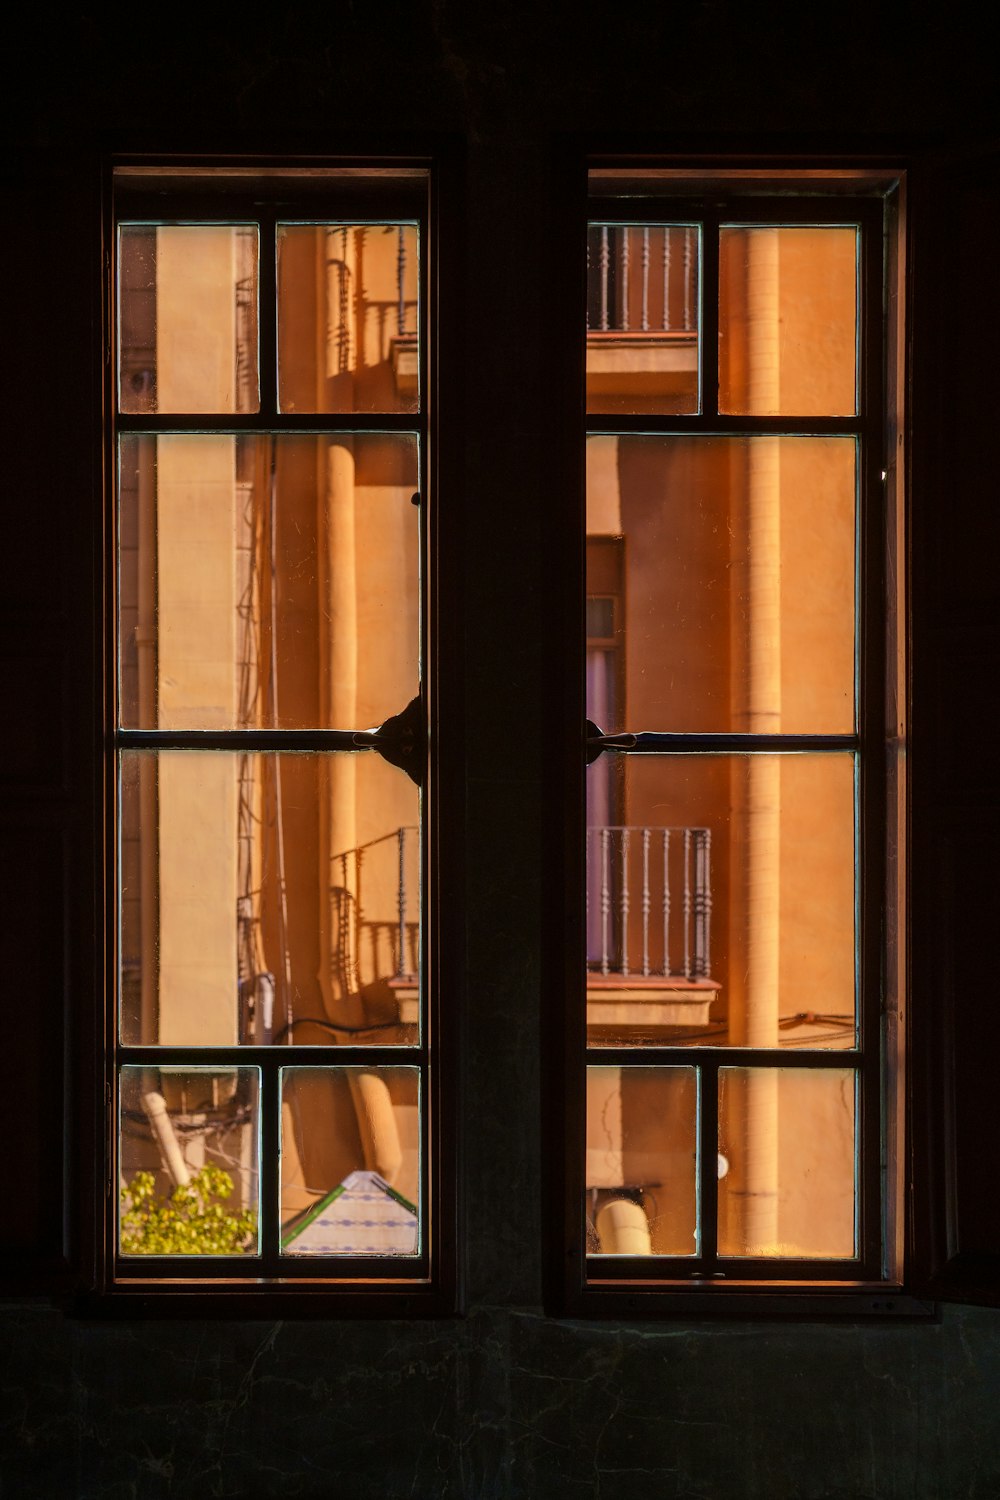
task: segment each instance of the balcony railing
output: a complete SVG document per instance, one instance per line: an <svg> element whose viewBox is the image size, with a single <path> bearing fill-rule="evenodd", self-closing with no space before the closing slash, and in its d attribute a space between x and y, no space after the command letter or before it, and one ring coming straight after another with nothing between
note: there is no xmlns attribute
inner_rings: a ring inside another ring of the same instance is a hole
<svg viewBox="0 0 1000 1500"><path fill-rule="evenodd" d="M592 973L649 979L659 976L695 981L711 978L711 832L703 827L607 826L587 829L587 898L588 966Z"/></svg>
<svg viewBox="0 0 1000 1500"><path fill-rule="evenodd" d="M694 334L697 318L697 232L693 226L594 224L588 231L588 334L634 334L650 336Z"/></svg>
<svg viewBox="0 0 1000 1500"><path fill-rule="evenodd" d="M377 839L334 856L331 865L333 878L330 889L335 977L344 993L354 993L379 980L400 981L415 978L419 967L419 832L416 826L404 826Z"/></svg>
<svg viewBox="0 0 1000 1500"><path fill-rule="evenodd" d="M719 986L711 978L711 833L708 828L605 825L587 829L587 895L588 1018L592 1025L671 1026L705 1020ZM418 1020L420 854L418 828L408 825L333 858L331 869L332 962L334 986L342 994L356 994L373 986L386 986L395 994L401 1023Z"/></svg>

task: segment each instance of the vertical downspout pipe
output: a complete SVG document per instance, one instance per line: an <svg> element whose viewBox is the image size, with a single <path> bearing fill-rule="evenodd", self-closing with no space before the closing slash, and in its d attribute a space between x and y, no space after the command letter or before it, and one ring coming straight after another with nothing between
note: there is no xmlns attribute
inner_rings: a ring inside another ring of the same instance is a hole
<svg viewBox="0 0 1000 1500"><path fill-rule="evenodd" d="M746 726L750 733L779 733L781 729L781 532L780 438L755 436L748 444L748 605L749 625ZM746 807L746 918L747 930L746 1045L765 1049L777 1045L779 1012L781 785L780 759L775 755L749 756ZM770 1069L750 1069L746 1077L744 1249L750 1254L774 1254L778 1240L778 1073ZM749 408L753 414L776 413L780 408L779 311L779 234L772 228L746 231L748 244L747 321Z"/></svg>

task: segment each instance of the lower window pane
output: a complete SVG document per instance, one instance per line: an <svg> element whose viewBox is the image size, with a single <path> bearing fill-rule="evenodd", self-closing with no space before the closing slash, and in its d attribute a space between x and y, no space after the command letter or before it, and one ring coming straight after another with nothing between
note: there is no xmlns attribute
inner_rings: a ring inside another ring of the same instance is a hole
<svg viewBox="0 0 1000 1500"><path fill-rule="evenodd" d="M416 1256L420 1249L421 1150L420 1073L416 1067L371 1068L357 1067L322 1068L294 1067L281 1069L282 1112L280 1185L283 1252L292 1256Z"/></svg>
<svg viewBox="0 0 1000 1500"><path fill-rule="evenodd" d="M120 993L121 1039L127 1045L204 1046L344 1043L389 1045L416 1041L419 1027L420 806L418 789L403 772L373 754L271 754L176 751L123 751L120 760Z"/></svg>
<svg viewBox="0 0 1000 1500"><path fill-rule="evenodd" d="M719 1077L719 1149L727 1169L719 1184L719 1251L725 1256L852 1258L857 1252L856 1213L856 1072L852 1069L813 1069L722 1068Z"/></svg>
<svg viewBox="0 0 1000 1500"><path fill-rule="evenodd" d="M695 1255L698 1250L696 1166L697 1162L697 1082L694 1068L664 1067L592 1067L587 1069L587 1131L586 1176L589 1250L594 1255Z"/></svg>
<svg viewBox="0 0 1000 1500"><path fill-rule="evenodd" d="M258 1248L259 1194L258 1070L254 1068L226 1069L177 1069L124 1066L120 1077L120 1181L119 1248L123 1255L210 1255L255 1254Z"/></svg>

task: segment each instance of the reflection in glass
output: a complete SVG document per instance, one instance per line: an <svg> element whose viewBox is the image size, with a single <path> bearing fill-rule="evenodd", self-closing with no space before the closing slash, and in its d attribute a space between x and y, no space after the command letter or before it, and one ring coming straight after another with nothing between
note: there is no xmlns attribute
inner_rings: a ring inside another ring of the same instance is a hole
<svg viewBox="0 0 1000 1500"><path fill-rule="evenodd" d="M588 229L587 332L587 407L592 413L688 413L698 411L699 317L699 229L692 225L590 223Z"/></svg>
<svg viewBox="0 0 1000 1500"><path fill-rule="evenodd" d="M856 227L765 227L724 227L720 234L719 408L721 412L754 415L853 415L857 409L857 279L858 231Z"/></svg>
<svg viewBox="0 0 1000 1500"><path fill-rule="evenodd" d="M282 1250L287 1255L412 1256L420 1252L420 1076L418 1068L293 1068L282 1068L281 1193Z"/></svg>
<svg viewBox="0 0 1000 1500"><path fill-rule="evenodd" d="M745 755L602 755L588 771L587 889L587 1014L590 1045L682 1044L840 1048L854 1046L856 1021L855 928L855 762L852 753ZM611 808L607 823L592 821L600 808Z"/></svg>
<svg viewBox="0 0 1000 1500"><path fill-rule="evenodd" d="M588 1067L586 1176L589 1250L593 1254L640 1254L693 1255L697 1253L697 1082L694 1068Z"/></svg>
<svg viewBox="0 0 1000 1500"><path fill-rule="evenodd" d="M588 606L614 621L613 637L588 639L588 715L605 730L723 732L850 733L854 726L856 575L856 446L852 438L597 436L588 441ZM615 582L610 559L616 548L621 574Z"/></svg>
<svg viewBox="0 0 1000 1500"><path fill-rule="evenodd" d="M135 750L120 756L120 980L121 1034L124 1044L194 1046L350 1043L354 1045L412 1043L419 1036L420 794L408 777L373 753L310 755Z"/></svg>
<svg viewBox="0 0 1000 1500"><path fill-rule="evenodd" d="M259 1078L257 1069L157 1068L124 1066L120 1078L120 1168L119 1248L126 1255L200 1254L254 1254L258 1247L258 1108Z"/></svg>
<svg viewBox="0 0 1000 1500"><path fill-rule="evenodd" d="M119 511L120 714L125 727L170 729L305 728L358 729L378 725L410 702L419 681L419 515L410 500L417 483L417 439L400 435L176 435L123 437L120 446Z"/></svg>
<svg viewBox="0 0 1000 1500"><path fill-rule="evenodd" d="M278 380L279 410L290 413L379 412L413 412L419 410L419 274L418 227L411 223L287 223L278 225Z"/></svg>
<svg viewBox="0 0 1000 1500"><path fill-rule="evenodd" d="M129 224L119 229L119 409L124 413L226 413L258 411L258 230L256 225L177 225Z"/></svg>
<svg viewBox="0 0 1000 1500"><path fill-rule="evenodd" d="M730 1168L719 1184L719 1254L740 1256L849 1258L856 1254L855 1190L856 1166L856 1072L852 1069L808 1069L722 1068L719 1077L719 1148Z"/></svg>

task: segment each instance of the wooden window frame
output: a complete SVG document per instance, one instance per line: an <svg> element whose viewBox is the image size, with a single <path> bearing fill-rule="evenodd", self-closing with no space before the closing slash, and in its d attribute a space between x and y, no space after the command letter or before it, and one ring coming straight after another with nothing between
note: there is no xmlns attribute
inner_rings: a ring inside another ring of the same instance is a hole
<svg viewBox="0 0 1000 1500"><path fill-rule="evenodd" d="M459 1295L455 1126L457 1038L453 1011L445 1022L440 996L461 989L447 934L450 919L437 894L453 870L461 843L461 810L445 805L440 790L461 750L453 688L462 645L438 629L455 589L455 536L442 545L441 517L452 489L441 412L449 406L438 343L450 338L438 305L441 183L451 170L442 152L430 150L395 157L360 153L350 157L193 157L119 153L105 161L103 423L105 644L100 803L105 809L98 887L105 956L104 1005L91 1033L94 1145L91 1171L82 1172L82 1228L94 1252L86 1271L85 1307L105 1313L164 1312L276 1317L313 1315L324 1306L337 1316L442 1316L455 1310ZM422 788L422 1029L418 1043L404 1046L131 1047L118 1040L117 759L123 748L278 751L363 751L357 730L142 731L118 728L116 449L124 433L401 433L414 436L419 448L422 675L419 722L410 756L419 765ZM276 393L275 251L267 236L279 218L322 221L417 219L421 230L420 410L400 415L280 413ZM134 221L259 222L260 411L256 414L126 416L117 411L116 239L119 216ZM278 1201L279 1068L380 1064L421 1069L421 1164L423 1244L417 1257L281 1258ZM261 1251L254 1257L122 1257L117 1250L117 1073L128 1064L259 1068Z"/></svg>
<svg viewBox="0 0 1000 1500"><path fill-rule="evenodd" d="M903 1122L905 1029L906 790L901 749L906 736L906 493L901 437L904 429L905 176L895 164L843 170L828 163L632 160L622 156L591 156L588 166L600 176L611 169L620 183L609 198L598 188L588 197L588 221L702 223L701 405L697 414L671 418L583 415L584 220L576 211L576 276L558 304L563 340L575 335L574 381L561 411L564 425L577 433L853 434L859 444L859 697L856 736L758 735L639 734L637 744L608 747L612 755L848 748L859 756L861 784L857 824L860 907L859 1051L794 1054L794 1066L856 1066L864 1083L858 1122L858 1259L850 1261L719 1259L710 1233L708 1256L676 1257L588 1257L584 1229L585 1065L686 1065L701 1068L699 1126L701 1224L715 1219L716 1157L718 1068L775 1061L742 1048L587 1048L582 990L582 765L580 736L566 725L584 721L581 678L567 687L549 724L562 785L578 789L551 849L560 866L549 926L568 935L561 948L546 951L549 994L557 997L547 1021L546 1117L551 1136L566 1142L566 1163L547 1162L547 1304L554 1313L575 1316L929 1317L934 1308L912 1284L912 1249L906 1227L907 1137ZM855 419L719 416L715 402L717 244L719 224L857 223L861 226L858 414ZM562 461L578 475L574 500L558 517L564 547L574 531L576 568L560 599L563 660L579 659L583 586L583 453L570 454L567 440ZM585 165L576 159L575 189L582 202ZM561 237L561 255L568 255L568 228Z"/></svg>

